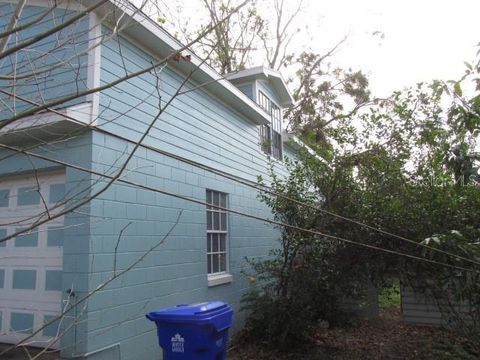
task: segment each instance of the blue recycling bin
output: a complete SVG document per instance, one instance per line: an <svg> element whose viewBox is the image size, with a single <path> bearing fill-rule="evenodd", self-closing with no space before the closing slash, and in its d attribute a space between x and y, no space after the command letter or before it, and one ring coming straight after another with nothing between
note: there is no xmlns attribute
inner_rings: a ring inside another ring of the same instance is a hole
<svg viewBox="0 0 480 360"><path fill-rule="evenodd" d="M150 312L145 316L150 320L156 322L159 344L163 350L163 360L222 360L226 359L228 336L228 330L231 326L233 314L232 308L228 304L218 301L209 302L187 305L179 305L172 307Z"/></svg>

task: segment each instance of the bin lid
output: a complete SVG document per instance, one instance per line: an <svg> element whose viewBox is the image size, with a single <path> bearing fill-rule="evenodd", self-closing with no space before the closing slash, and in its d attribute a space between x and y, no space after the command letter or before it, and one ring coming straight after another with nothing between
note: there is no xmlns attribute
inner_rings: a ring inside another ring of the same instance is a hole
<svg viewBox="0 0 480 360"><path fill-rule="evenodd" d="M171 307L153 311L146 315L147 318L152 321L165 322L175 322L201 324L207 324L207 323L216 325L220 321L223 323L231 323L231 320L233 312L229 305L220 301L214 301L210 302L207 302L191 304L182 304Z"/></svg>
<svg viewBox="0 0 480 360"><path fill-rule="evenodd" d="M214 301L212 302L207 302L191 304L180 304L175 306L154 311L150 312L149 316L156 317L186 317L198 315L205 315L225 308L229 306L221 301Z"/></svg>

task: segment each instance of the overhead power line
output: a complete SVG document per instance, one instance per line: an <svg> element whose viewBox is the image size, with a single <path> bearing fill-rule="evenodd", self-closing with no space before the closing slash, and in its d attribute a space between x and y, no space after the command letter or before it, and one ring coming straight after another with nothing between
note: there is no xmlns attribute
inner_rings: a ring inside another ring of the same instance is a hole
<svg viewBox="0 0 480 360"><path fill-rule="evenodd" d="M144 148L193 166L208 171L244 185L255 189L264 193L279 197L292 202L300 206L306 207L357 225L382 234L411 244L431 251L439 253L480 266L480 262L465 257L445 250L436 248L419 242L364 223L360 221L343 216L322 208L299 200L275 191L270 187L253 182L219 169L214 168L186 158L154 147L149 145L140 144L140 147ZM89 129L91 129L127 142L136 145L135 141L121 135L111 132L100 127L82 122L57 110L50 108L46 110L73 121ZM13 94L0 88L0 92L19 99L34 105L40 105L36 102L18 95Z"/></svg>
<svg viewBox="0 0 480 360"><path fill-rule="evenodd" d="M118 182L180 199L190 202L214 208L241 216L253 219L267 223L315 235L349 244L358 246L395 255L444 267L480 274L479 270L464 267L450 264L405 253L394 250L383 248L375 245L367 244L337 236L328 234L315 230L303 228L293 225L236 210L216 205L210 204L205 201L199 200L188 196L177 194L150 186L141 184L136 182L116 177L113 175L104 174L100 172L60 160L50 158L50 157L34 153L29 151L18 149L12 146L0 144L0 147L21 153L25 155L34 157L78 170Z"/></svg>

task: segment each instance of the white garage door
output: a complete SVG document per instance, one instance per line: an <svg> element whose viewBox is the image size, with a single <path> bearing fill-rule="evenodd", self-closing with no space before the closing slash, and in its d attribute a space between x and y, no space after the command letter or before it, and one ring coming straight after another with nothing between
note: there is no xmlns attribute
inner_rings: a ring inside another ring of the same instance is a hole
<svg viewBox="0 0 480 360"><path fill-rule="evenodd" d="M14 343L41 327L46 322L61 311L61 301L63 242L63 216L45 224L30 232L0 244L0 342ZM42 212L46 216L46 207L50 213L58 212L65 192L65 174L48 172L14 177L0 177L0 239L32 224ZM45 329L32 339L31 346L48 346L54 348L59 346L58 341L55 342L58 326L58 322Z"/></svg>

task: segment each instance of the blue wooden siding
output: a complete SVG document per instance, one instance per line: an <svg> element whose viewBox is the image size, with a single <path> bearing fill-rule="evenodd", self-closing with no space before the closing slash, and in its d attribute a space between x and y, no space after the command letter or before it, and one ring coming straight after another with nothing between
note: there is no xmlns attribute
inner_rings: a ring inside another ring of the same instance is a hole
<svg viewBox="0 0 480 360"><path fill-rule="evenodd" d="M145 143L179 155L253 180L260 174L264 174L268 167L267 158L260 148L257 125L242 116L203 90L196 90L180 96L173 101L156 123ZM99 122L105 128L133 139L138 139L157 114L159 101L156 88L157 80L154 74L147 74L127 81L100 94L101 118ZM151 57L125 40L111 40L102 47L101 79L102 85L125 75L124 62L129 72L148 66L153 61ZM177 90L183 79L170 65L161 71L159 84L162 98L162 104L166 103ZM119 43L122 48L123 62L119 53ZM186 89L195 85L189 84Z"/></svg>
<svg viewBox="0 0 480 360"><path fill-rule="evenodd" d="M237 85L237 88L248 97L253 100L255 101L255 97L253 95L253 87L252 83L247 84Z"/></svg>
<svg viewBox="0 0 480 360"><path fill-rule="evenodd" d="M87 88L87 77L88 57L85 51L88 47L89 18L86 16L75 23L5 58L0 61L0 73L5 76L11 76L40 70L63 61L66 64L62 64L49 71L23 79L17 78L13 88L13 81L0 80L0 87L7 91L39 103L43 103L66 95L79 93ZM30 27L10 36L8 46L12 46L50 29L74 16L75 12L71 10L59 8L54 10L41 21ZM14 101L8 96L0 93L0 121L33 106L18 99ZM5 30L16 7L16 2L0 4L0 31ZM32 21L48 8L28 5L23 10L18 24ZM58 106L60 108L80 103L85 101L85 96L76 99ZM79 55L72 59L75 55Z"/></svg>

